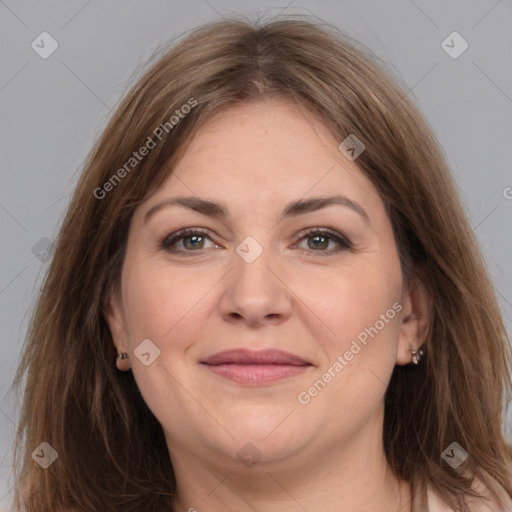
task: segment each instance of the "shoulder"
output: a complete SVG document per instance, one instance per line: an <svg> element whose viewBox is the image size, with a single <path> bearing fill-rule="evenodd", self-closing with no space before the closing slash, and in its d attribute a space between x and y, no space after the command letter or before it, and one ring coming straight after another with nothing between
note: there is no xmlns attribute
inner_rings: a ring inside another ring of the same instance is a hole
<svg viewBox="0 0 512 512"><path fill-rule="evenodd" d="M475 478L473 485L474 489L486 498L485 500L477 499L470 497L466 499L470 512L512 512L512 499L505 490L505 489L496 482L494 482L497 488L498 494L504 503L504 506L501 506L493 499L488 487L486 487L480 479ZM428 509L429 512L456 512L448 505L435 493L430 485L427 489Z"/></svg>

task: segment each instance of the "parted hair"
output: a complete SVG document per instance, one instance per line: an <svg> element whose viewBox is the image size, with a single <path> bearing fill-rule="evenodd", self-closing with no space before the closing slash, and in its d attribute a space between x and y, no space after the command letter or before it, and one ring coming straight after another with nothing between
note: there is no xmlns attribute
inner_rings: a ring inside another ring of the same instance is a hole
<svg viewBox="0 0 512 512"><path fill-rule="evenodd" d="M405 91L405 86L373 53L330 24L316 18L295 15L257 22L238 17L202 25L161 46L121 101L85 161L57 237L54 252L32 313L13 387L22 395L14 457L16 510L27 512L97 511L114 512L169 510L177 486L162 428L142 398L132 373L116 370L116 352L104 314L109 294L118 291L131 218L138 205L164 182L196 132L217 113L238 103L276 98L292 101L323 121L340 142L353 133L366 147L355 162L380 193L391 222L405 279L421 274L435 304L420 366L396 366L386 391L383 439L387 459L395 474L411 483L415 510L423 510L428 485L458 512L467 510L466 497L473 495L472 480L477 475L493 492L496 481L512 497L512 457L502 424L511 395L511 348L497 298L444 155L429 125ZM101 196L98 192L150 137L156 145ZM469 457L457 471L445 462L441 454L454 441L467 451ZM42 442L48 442L58 454L57 460L44 470L30 456ZM197 104L158 137L155 131L193 97Z"/></svg>

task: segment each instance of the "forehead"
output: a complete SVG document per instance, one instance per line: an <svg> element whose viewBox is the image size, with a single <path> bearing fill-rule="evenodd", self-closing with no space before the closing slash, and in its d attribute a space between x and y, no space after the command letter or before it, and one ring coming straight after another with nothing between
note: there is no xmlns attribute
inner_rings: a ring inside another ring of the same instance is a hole
<svg viewBox="0 0 512 512"><path fill-rule="evenodd" d="M237 104L215 115L198 130L187 149L162 186L149 199L155 201L170 195L196 195L201 197L222 198L224 202L257 205L271 209L309 195L324 195L342 194L360 202L380 201L377 191L355 163L348 160L338 148L340 143L323 122L303 107L292 102L279 99L268 99L255 102Z"/></svg>

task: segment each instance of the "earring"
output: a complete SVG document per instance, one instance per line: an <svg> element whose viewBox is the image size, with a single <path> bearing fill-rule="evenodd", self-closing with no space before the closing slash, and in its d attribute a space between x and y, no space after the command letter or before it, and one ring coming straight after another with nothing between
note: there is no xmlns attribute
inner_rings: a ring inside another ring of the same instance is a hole
<svg viewBox="0 0 512 512"><path fill-rule="evenodd" d="M412 355L412 362L414 365L418 365L424 353L423 350L416 351L418 350L413 349L412 344L410 347Z"/></svg>
<svg viewBox="0 0 512 512"><path fill-rule="evenodd" d="M127 353L125 352L121 352L123 353L119 353L116 359L116 365L119 370L123 371L127 371L130 367L129 357Z"/></svg>

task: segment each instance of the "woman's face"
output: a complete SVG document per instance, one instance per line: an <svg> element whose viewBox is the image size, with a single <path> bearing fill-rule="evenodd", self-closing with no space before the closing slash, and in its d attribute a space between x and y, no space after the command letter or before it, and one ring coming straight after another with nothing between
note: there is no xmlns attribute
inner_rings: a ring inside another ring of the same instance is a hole
<svg viewBox="0 0 512 512"><path fill-rule="evenodd" d="M147 404L164 429L171 458L193 457L231 467L264 462L305 464L315 455L352 442L381 436L384 394L395 364L406 364L409 340L403 327L407 298L402 292L402 275L390 222L376 188L338 148L339 143L321 123L293 104L276 100L238 105L216 116L200 130L164 185L136 210L131 225L122 275L121 296L112 299L108 320L118 352L128 352L134 377ZM269 352L258 360L258 351L280 350L294 357ZM189 227L191 232L172 239L172 234ZM339 198L327 204L320 200L335 196ZM217 353L242 350L212 359ZM188 197L182 204L169 202Z"/></svg>

